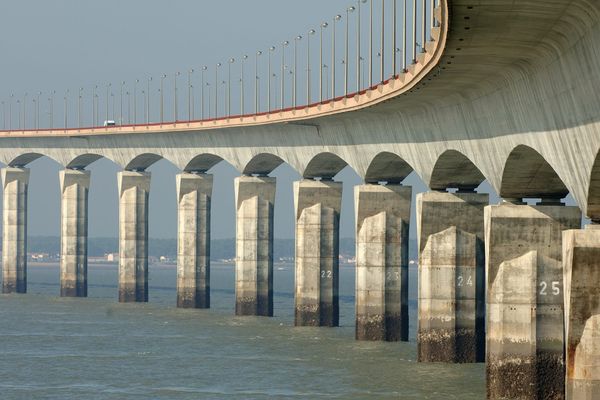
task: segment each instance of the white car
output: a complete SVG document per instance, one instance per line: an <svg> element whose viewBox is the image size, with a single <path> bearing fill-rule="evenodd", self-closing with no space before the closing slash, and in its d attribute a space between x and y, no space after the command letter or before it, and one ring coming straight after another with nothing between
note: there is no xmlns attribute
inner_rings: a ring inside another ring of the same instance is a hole
<svg viewBox="0 0 600 400"><path fill-rule="evenodd" d="M105 121L104 122L104 127L112 126L116 126L116 124L114 120L107 120Z"/></svg>

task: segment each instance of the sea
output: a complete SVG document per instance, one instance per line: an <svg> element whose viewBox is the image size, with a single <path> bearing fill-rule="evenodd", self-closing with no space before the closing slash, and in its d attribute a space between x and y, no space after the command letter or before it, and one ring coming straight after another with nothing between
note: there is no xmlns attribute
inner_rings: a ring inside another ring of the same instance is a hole
<svg viewBox="0 0 600 400"><path fill-rule="evenodd" d="M340 328L298 328L293 326L293 308L294 266L289 264L277 264L274 269L274 317L234 317L234 266L214 263L211 270L211 310L176 309L176 271L174 266L154 265L149 267L149 302L144 304L118 304L117 299L117 267L113 265L89 265L89 298L59 298L59 268L57 264L28 265L28 294L0 296L0 399L264 399L481 399L485 397L485 368L483 364L454 365L416 362L416 312L417 274L415 268L410 268L410 341L405 343L363 342L354 340L354 295L355 269L351 266L340 266Z"/></svg>

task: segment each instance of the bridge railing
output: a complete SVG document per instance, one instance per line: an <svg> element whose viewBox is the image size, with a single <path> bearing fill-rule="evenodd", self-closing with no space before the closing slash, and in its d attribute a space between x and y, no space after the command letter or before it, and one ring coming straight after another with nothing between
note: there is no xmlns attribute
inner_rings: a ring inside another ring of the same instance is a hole
<svg viewBox="0 0 600 400"><path fill-rule="evenodd" d="M410 65L416 63L420 53L426 52L426 42L433 40L431 30L439 25L436 10L440 5L440 0L357 0L347 7L344 12L327 19L305 33L253 53L188 70L184 75L179 72L114 84L93 85L87 89L80 87L73 91L67 89L61 96L56 92L16 95L12 93L2 101L2 131L80 130L109 126L150 126L183 122L207 122L225 119L259 117L265 115L309 108L361 95L408 72Z"/></svg>

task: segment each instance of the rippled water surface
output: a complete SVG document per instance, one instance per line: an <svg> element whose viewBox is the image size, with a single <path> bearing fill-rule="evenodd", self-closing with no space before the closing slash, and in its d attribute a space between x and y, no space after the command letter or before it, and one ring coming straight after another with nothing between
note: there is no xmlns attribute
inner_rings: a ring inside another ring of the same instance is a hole
<svg viewBox="0 0 600 400"><path fill-rule="evenodd" d="M175 308L175 268L150 267L150 304L117 304L117 269L113 266L89 266L89 299L59 299L58 266L29 267L29 293L25 295L0 295L0 399L214 399L319 398L360 399L482 399L485 393L484 364L470 365L420 364L415 362L416 292L415 270L411 270L411 343L380 343L354 341L354 268L341 267L340 293L341 328L293 328L293 266L275 266L275 318L234 317L234 272L232 266L214 265L212 271L212 310L181 310Z"/></svg>

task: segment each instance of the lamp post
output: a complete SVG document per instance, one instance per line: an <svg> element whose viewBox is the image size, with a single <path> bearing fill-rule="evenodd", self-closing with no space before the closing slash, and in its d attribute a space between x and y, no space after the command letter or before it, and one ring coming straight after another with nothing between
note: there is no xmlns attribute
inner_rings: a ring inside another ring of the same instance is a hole
<svg viewBox="0 0 600 400"><path fill-rule="evenodd" d="M205 98L204 94L205 78L205 72L208 68L207 66L203 66L201 69L201 119L204 120L205 116L204 111L205 107L204 104Z"/></svg>
<svg viewBox="0 0 600 400"><path fill-rule="evenodd" d="M54 129L54 123L53 125L54 117L54 97L56 93L56 92L54 89L51 93L50 99L50 128L53 129Z"/></svg>
<svg viewBox="0 0 600 400"><path fill-rule="evenodd" d="M271 94L272 66L272 54L275 50L275 46L271 46L269 49L268 66L268 97L267 101L268 105L268 112L271 112L272 108L271 101Z"/></svg>
<svg viewBox="0 0 600 400"><path fill-rule="evenodd" d="M9 99L9 130L12 130L12 103L14 96L15 95L11 93Z"/></svg>
<svg viewBox="0 0 600 400"><path fill-rule="evenodd" d="M283 42L282 43L282 50L281 77L281 83L280 87L281 95L281 109L283 110L285 107L285 48L289 45L289 41L285 41Z"/></svg>
<svg viewBox="0 0 600 400"><path fill-rule="evenodd" d="M131 101L130 92L128 91L126 92L127 100L127 124L130 125L131 123Z"/></svg>
<svg viewBox="0 0 600 400"><path fill-rule="evenodd" d="M367 0L357 0L357 34L356 32L357 50L356 58L357 72L356 78L357 86L357 92L361 91L361 3L363 4L367 2Z"/></svg>
<svg viewBox="0 0 600 400"><path fill-rule="evenodd" d="M1 101L2 106L3 118L3 130L6 130L6 112L5 101Z"/></svg>
<svg viewBox="0 0 600 400"><path fill-rule="evenodd" d="M180 76L180 72L176 72L174 75L174 122L178 122L178 98L177 81L177 77Z"/></svg>
<svg viewBox="0 0 600 400"><path fill-rule="evenodd" d="M395 79L397 72L397 51L396 47L397 37L397 0L393 0L392 20L392 26L393 30L392 35L392 74Z"/></svg>
<svg viewBox="0 0 600 400"><path fill-rule="evenodd" d="M93 88L92 93L92 126L96 126L97 117L96 110L97 99L96 98L96 94L98 87L96 84Z"/></svg>
<svg viewBox="0 0 600 400"><path fill-rule="evenodd" d="M412 17L413 21L412 38L412 64L416 63L416 53L417 53L416 49L417 43L416 44L417 34L417 0L413 1L413 13Z"/></svg>
<svg viewBox="0 0 600 400"><path fill-rule="evenodd" d="M82 112L81 105L83 94L83 88L81 87L79 88L78 99L78 126L80 130L82 126Z"/></svg>
<svg viewBox="0 0 600 400"><path fill-rule="evenodd" d="M323 22L320 26L320 39L319 72L319 99L322 104L323 100L323 65L324 67L323 60L323 33L324 29L328 27L328 23L327 22Z"/></svg>
<svg viewBox="0 0 600 400"><path fill-rule="evenodd" d="M345 87L345 96L347 97L349 89L348 90L349 84L349 27L349 14L355 11L355 7L351 6L346 9L347 16L346 21L345 49L345 57L344 61L345 67L344 81Z"/></svg>
<svg viewBox="0 0 600 400"><path fill-rule="evenodd" d="M148 118L147 113L147 102L146 91L142 89L143 104L144 114L144 121L147 121Z"/></svg>
<svg viewBox="0 0 600 400"><path fill-rule="evenodd" d="M240 84L240 111L242 116L245 115L245 85L244 81L245 63L248 58L248 55L244 55L241 60Z"/></svg>
<svg viewBox="0 0 600 400"><path fill-rule="evenodd" d="M218 81L218 72L219 68L223 65L221 63L217 63L216 65L215 72L215 117L216 120L218 116L218 86L219 88Z"/></svg>
<svg viewBox="0 0 600 400"><path fill-rule="evenodd" d="M192 109L192 86L191 77L195 70L191 69L188 72L188 121L189 121L193 120Z"/></svg>
<svg viewBox="0 0 600 400"><path fill-rule="evenodd" d="M120 117L119 124L122 125L123 125L123 119L124 121L123 114L123 92L125 84L125 80L121 82L120 91Z"/></svg>
<svg viewBox="0 0 600 400"><path fill-rule="evenodd" d="M402 42L402 58L401 62L402 68L402 72L405 73L406 71L406 59L407 53L406 55L407 47L407 1L409 0L403 0L403 19Z"/></svg>
<svg viewBox="0 0 600 400"><path fill-rule="evenodd" d="M316 33L317 32L313 29L308 30L307 39L307 102L306 104L307 106L311 104L311 73L310 52L310 37Z"/></svg>
<svg viewBox="0 0 600 400"><path fill-rule="evenodd" d="M68 125L68 98L69 90L67 90L65 95L64 98L64 126L65 130L67 129Z"/></svg>
<svg viewBox="0 0 600 400"><path fill-rule="evenodd" d="M370 17L369 28L370 32L369 35L369 88L373 86L373 18L374 14L373 9L373 0L371 0L370 3Z"/></svg>
<svg viewBox="0 0 600 400"><path fill-rule="evenodd" d="M21 128L21 108L20 101L18 98L16 102L17 103L18 115L18 124L17 129L20 130Z"/></svg>
<svg viewBox="0 0 600 400"><path fill-rule="evenodd" d="M426 44L427 22L427 10L426 8L427 0L422 0L422 7L421 12L422 18L422 23L421 48L421 52L424 53L426 52Z"/></svg>
<svg viewBox="0 0 600 400"><path fill-rule="evenodd" d="M161 125L164 121L164 79L168 76L164 73L161 77L159 92L160 90L160 119Z"/></svg>
<svg viewBox="0 0 600 400"><path fill-rule="evenodd" d="M336 15L333 20L332 33L332 49L331 72L331 86L332 88L331 93L331 97L335 99L335 90L336 84L335 86L336 70L336 23L342 19L342 15Z"/></svg>
<svg viewBox="0 0 600 400"><path fill-rule="evenodd" d="M114 121L116 118L116 110L115 112L116 105L116 101L115 96L113 92L112 91L110 95L112 102L112 120Z"/></svg>
<svg viewBox="0 0 600 400"><path fill-rule="evenodd" d="M297 102L297 68L298 70L297 63L297 49L298 43L301 39L302 41L302 37L303 36L299 35L294 39L294 61L293 82L293 108L296 108Z"/></svg>
<svg viewBox="0 0 600 400"><path fill-rule="evenodd" d="M133 112L134 116L133 121L134 125L137 125L137 84L139 83L139 79L136 79L134 82L134 91L133 96L134 94Z"/></svg>
<svg viewBox="0 0 600 400"><path fill-rule="evenodd" d="M385 79L385 0L382 0L381 17L381 52L380 75L380 82L383 83Z"/></svg>
<svg viewBox="0 0 600 400"><path fill-rule="evenodd" d="M150 124L150 95L151 93L150 88L150 84L153 78L149 77L147 80L146 100L146 124Z"/></svg>
<svg viewBox="0 0 600 400"><path fill-rule="evenodd" d="M24 93L23 100L23 130L25 130L26 126L26 101L28 94L29 93Z"/></svg>
<svg viewBox="0 0 600 400"><path fill-rule="evenodd" d="M259 67L258 62L259 58L262 54L262 51L257 51L255 57L255 83L254 87L255 101L254 99L255 107L255 115L258 114L259 108Z"/></svg>
<svg viewBox="0 0 600 400"><path fill-rule="evenodd" d="M227 116L231 118L231 67L235 60L234 58L230 58L228 62L228 80L227 85L228 83L227 94Z"/></svg>
<svg viewBox="0 0 600 400"><path fill-rule="evenodd" d="M43 92L39 91L37 92L36 109L36 129L40 129L40 97L42 93Z"/></svg>

